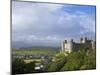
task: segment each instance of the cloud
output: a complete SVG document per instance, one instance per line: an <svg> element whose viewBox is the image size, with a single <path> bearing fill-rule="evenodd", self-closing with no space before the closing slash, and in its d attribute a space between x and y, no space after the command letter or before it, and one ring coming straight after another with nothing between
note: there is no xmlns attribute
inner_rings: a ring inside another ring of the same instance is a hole
<svg viewBox="0 0 100 75"><path fill-rule="evenodd" d="M79 38L81 36L85 36L87 32L88 33L91 33L90 36L94 36L95 32L95 14L92 14L78 10L74 12L71 11L73 6L75 5L67 5L56 4L38 3L22 2L18 2L14 1L12 3L12 41L15 43L21 42L25 44L37 45L40 44L48 45L59 44L58 41L60 41L66 38L66 39L73 38ZM65 11L65 7L66 5L66 10ZM89 7L88 5L87 7Z"/></svg>

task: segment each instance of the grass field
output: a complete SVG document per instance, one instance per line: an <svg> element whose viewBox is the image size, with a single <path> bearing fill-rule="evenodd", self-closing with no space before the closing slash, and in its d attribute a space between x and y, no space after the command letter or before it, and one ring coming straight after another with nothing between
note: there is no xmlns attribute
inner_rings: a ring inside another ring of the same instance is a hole
<svg viewBox="0 0 100 75"><path fill-rule="evenodd" d="M29 63L34 61L39 62L41 62L41 59L24 59L25 64L26 63Z"/></svg>
<svg viewBox="0 0 100 75"><path fill-rule="evenodd" d="M29 50L25 49L27 50L12 50L12 53L18 55L53 55L59 51L55 50Z"/></svg>

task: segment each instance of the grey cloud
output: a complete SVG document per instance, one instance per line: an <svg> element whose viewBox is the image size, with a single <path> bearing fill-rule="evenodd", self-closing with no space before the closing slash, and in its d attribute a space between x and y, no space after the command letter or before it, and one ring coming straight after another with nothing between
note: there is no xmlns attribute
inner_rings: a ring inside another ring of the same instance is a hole
<svg viewBox="0 0 100 75"><path fill-rule="evenodd" d="M88 14L80 14L70 13L63 10L62 11L63 5L55 4L47 4L37 3L13 2L12 13L12 41L14 45L19 43L22 44L29 46L34 45L52 45L56 44L58 45L60 41L66 38L78 38L80 36L86 35L86 33L90 33L92 34L89 34L94 36L95 32L95 16L92 16Z"/></svg>

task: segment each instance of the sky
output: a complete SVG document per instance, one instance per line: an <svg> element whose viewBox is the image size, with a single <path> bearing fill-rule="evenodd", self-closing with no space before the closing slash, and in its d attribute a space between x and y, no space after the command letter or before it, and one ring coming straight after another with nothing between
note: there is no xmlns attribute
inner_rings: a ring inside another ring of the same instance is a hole
<svg viewBox="0 0 100 75"><path fill-rule="evenodd" d="M62 41L66 39L68 40L73 39L78 42L81 36L82 37L87 37L91 39L95 39L95 16L96 18L95 11L96 10L95 6L78 5L60 4L46 3L30 2L26 2L12 1L12 47L16 47L19 48L23 47L40 46L59 46L61 42Z"/></svg>

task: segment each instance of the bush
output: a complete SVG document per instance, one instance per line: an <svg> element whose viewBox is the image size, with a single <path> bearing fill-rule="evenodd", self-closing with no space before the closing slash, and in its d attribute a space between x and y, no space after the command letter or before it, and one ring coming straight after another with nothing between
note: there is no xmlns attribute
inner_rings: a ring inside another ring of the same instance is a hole
<svg viewBox="0 0 100 75"><path fill-rule="evenodd" d="M55 56L55 61L51 62L47 65L46 70L48 72L52 72L53 70L53 72L57 71L61 71L60 70L64 65L66 62L66 58L64 54L57 54L56 58Z"/></svg>
<svg viewBox="0 0 100 75"><path fill-rule="evenodd" d="M16 58L12 60L12 74L20 74L25 72L25 64L23 60L22 59L18 59Z"/></svg>
<svg viewBox="0 0 100 75"><path fill-rule="evenodd" d="M79 68L82 69L84 70L85 69L95 69L96 67L96 55L95 50L91 50L89 54L86 56L85 55L84 64Z"/></svg>
<svg viewBox="0 0 100 75"><path fill-rule="evenodd" d="M31 73L35 71L34 69L35 65L35 62L34 61L26 64L23 59L20 59L16 58L12 60L12 74L18 74Z"/></svg>
<svg viewBox="0 0 100 75"><path fill-rule="evenodd" d="M72 70L78 70L83 63L84 55L82 53L78 52L73 52L69 54L67 58L67 61L63 68L62 67L61 71Z"/></svg>

